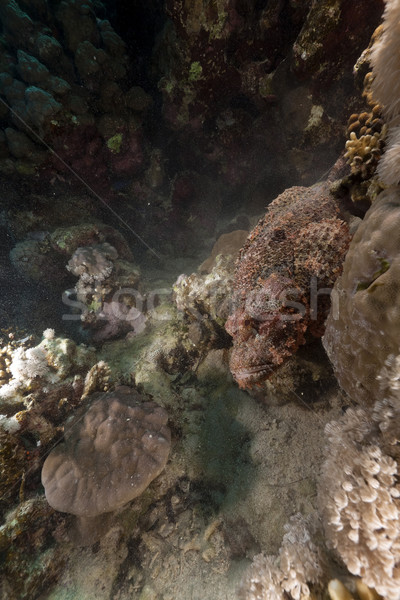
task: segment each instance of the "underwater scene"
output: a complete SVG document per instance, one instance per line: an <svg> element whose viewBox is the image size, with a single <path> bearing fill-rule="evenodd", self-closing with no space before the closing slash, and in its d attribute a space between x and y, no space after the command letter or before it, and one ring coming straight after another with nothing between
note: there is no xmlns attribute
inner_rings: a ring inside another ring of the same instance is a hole
<svg viewBox="0 0 400 600"><path fill-rule="evenodd" d="M400 0L0 0L0 600L400 600Z"/></svg>

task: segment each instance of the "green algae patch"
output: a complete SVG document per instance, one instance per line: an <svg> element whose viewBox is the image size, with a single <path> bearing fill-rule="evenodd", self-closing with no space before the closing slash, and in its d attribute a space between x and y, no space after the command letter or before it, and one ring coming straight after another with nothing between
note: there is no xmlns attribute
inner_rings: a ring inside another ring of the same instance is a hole
<svg viewBox="0 0 400 600"><path fill-rule="evenodd" d="M378 258L381 265L381 268L374 273L370 281L364 282L359 282L356 289L356 292L366 290L382 275L387 272L390 266L390 262L386 259L382 258ZM372 292L376 287L376 283L369 291Z"/></svg>
<svg viewBox="0 0 400 600"><path fill-rule="evenodd" d="M121 150L123 140L123 136L122 133L118 133L108 139L106 143L109 150L113 153L118 154Z"/></svg>
<svg viewBox="0 0 400 600"><path fill-rule="evenodd" d="M189 82L194 82L200 80L202 77L203 69L199 61L194 61L190 66L189 72L189 76L188 78Z"/></svg>

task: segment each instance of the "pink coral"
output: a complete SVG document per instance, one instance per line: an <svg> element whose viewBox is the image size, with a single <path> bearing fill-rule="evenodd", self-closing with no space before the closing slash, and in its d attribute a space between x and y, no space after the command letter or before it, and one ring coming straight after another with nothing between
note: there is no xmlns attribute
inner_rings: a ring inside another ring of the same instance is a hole
<svg viewBox="0 0 400 600"><path fill-rule="evenodd" d="M288 189L272 202L266 214L252 231L239 256L236 271L233 298L233 311L226 324L227 331L233 336L234 344L230 367L235 378L241 387L247 387L266 379L305 342L305 334L308 329L313 336L321 336L329 305L327 298L341 267L350 239L347 224L339 218L339 204L329 191L329 185L325 183L308 188L296 187Z"/></svg>

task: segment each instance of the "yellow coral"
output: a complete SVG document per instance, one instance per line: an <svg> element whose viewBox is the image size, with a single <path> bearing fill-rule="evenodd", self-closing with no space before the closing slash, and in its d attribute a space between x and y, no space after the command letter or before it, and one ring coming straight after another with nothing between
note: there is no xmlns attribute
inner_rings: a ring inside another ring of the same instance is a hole
<svg viewBox="0 0 400 600"><path fill-rule="evenodd" d="M351 197L354 202L367 200L371 202L376 194L373 188L369 189L372 182L376 181L375 175L379 160L384 149L387 128L382 117L382 108L374 99L371 92L372 73L368 72L364 78L363 97L368 107L361 113L355 113L350 116L347 129L348 137L346 148L345 157L351 168ZM370 48L366 51L368 56Z"/></svg>
<svg viewBox="0 0 400 600"><path fill-rule="evenodd" d="M335 579L330 581L328 585L328 592L331 600L354 600L353 596L345 586L339 580Z"/></svg>
<svg viewBox="0 0 400 600"><path fill-rule="evenodd" d="M372 164L374 169L380 156L380 133L376 132L372 135L368 134L357 138L356 134L353 130L350 134L350 139L345 143L346 151L345 156L351 167L351 171L354 175L360 173L362 178L364 179L368 178Z"/></svg>
<svg viewBox="0 0 400 600"><path fill-rule="evenodd" d="M328 592L331 600L355 600L353 596L346 587L343 583L336 579L329 581L328 588ZM356 587L359 600L380 600L381 597L375 590L368 588L359 578L356 582Z"/></svg>

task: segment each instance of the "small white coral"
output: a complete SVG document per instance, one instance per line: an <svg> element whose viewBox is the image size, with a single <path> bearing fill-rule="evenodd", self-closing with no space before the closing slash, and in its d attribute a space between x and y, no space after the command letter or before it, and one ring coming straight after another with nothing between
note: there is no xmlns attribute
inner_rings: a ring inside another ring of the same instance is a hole
<svg viewBox="0 0 400 600"><path fill-rule="evenodd" d="M11 434L14 433L19 430L21 426L20 425L19 421L16 419L15 415L10 417L5 416L7 415L0 414L0 425L6 432Z"/></svg>
<svg viewBox="0 0 400 600"><path fill-rule="evenodd" d="M304 517L300 514L293 515L285 528L286 532L283 538L282 545L278 557L257 555L241 583L239 596L243 600L305 600L313 598L308 584L320 585L324 579L323 559L320 551L312 540Z"/></svg>
<svg viewBox="0 0 400 600"><path fill-rule="evenodd" d="M51 340L55 338L55 330L51 328L48 328L43 331L43 338L49 340Z"/></svg>
<svg viewBox="0 0 400 600"><path fill-rule="evenodd" d="M15 350L12 355L12 361L9 368L13 378L22 383L27 382L36 378L47 378L50 374L50 369L47 360L46 354L44 350L38 347L30 348L26 350L21 347Z"/></svg>
<svg viewBox="0 0 400 600"><path fill-rule="evenodd" d="M385 364L381 371L377 377L377 379L380 383L380 387L383 393L385 393L387 389L393 392L400 390L400 355L390 354L385 362Z"/></svg>
<svg viewBox="0 0 400 600"><path fill-rule="evenodd" d="M266 556L259 554L254 557L252 564L246 573L241 583L239 590L239 598L242 600L285 600L284 592L281 585L282 577L282 573L275 563L274 557L270 556Z"/></svg>

